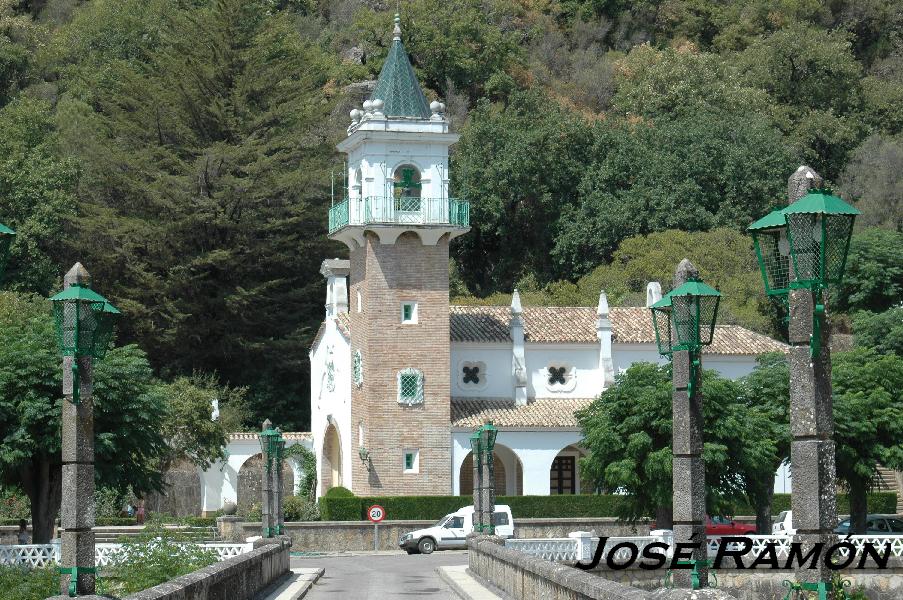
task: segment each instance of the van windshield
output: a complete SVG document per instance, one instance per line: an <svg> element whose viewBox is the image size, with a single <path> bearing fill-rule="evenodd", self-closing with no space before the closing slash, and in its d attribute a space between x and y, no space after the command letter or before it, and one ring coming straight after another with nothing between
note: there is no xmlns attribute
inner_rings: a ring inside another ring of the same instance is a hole
<svg viewBox="0 0 903 600"><path fill-rule="evenodd" d="M448 518L452 515L450 514L444 516L435 523L434 527L439 527L443 526L448 519Z"/></svg>

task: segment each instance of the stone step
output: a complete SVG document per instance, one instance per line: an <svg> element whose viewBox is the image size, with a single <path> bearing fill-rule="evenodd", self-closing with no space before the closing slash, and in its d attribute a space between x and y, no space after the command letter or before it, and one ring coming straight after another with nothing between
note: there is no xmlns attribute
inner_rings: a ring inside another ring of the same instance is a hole
<svg viewBox="0 0 903 600"><path fill-rule="evenodd" d="M899 473L879 465L877 470L876 483L876 490L883 491L896 492L897 496L897 503L896 510L897 514L903 514L903 480L903 476Z"/></svg>

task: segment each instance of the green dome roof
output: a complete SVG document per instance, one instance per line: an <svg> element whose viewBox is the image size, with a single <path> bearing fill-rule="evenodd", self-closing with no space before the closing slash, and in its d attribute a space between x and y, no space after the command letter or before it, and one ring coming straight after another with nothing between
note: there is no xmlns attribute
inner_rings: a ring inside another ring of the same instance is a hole
<svg viewBox="0 0 903 600"><path fill-rule="evenodd" d="M426 98L420 86L400 38L400 18L396 14L394 37L389 53L383 66L370 100L378 99L384 101L383 113L388 117L401 117L425 119L429 119L431 114Z"/></svg>

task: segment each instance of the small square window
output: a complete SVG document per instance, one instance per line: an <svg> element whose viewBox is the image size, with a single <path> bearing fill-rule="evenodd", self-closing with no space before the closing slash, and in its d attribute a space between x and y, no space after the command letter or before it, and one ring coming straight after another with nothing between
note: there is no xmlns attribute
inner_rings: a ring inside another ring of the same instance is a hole
<svg viewBox="0 0 903 600"><path fill-rule="evenodd" d="M405 324L414 324L418 322L417 306L417 302L403 302L401 306L401 322Z"/></svg>
<svg viewBox="0 0 903 600"><path fill-rule="evenodd" d="M398 403L411 406L423 403L423 375L421 371L411 368L400 371L397 376L398 392Z"/></svg>
<svg viewBox="0 0 903 600"><path fill-rule="evenodd" d="M419 449L405 449L403 456L403 473L419 473Z"/></svg>

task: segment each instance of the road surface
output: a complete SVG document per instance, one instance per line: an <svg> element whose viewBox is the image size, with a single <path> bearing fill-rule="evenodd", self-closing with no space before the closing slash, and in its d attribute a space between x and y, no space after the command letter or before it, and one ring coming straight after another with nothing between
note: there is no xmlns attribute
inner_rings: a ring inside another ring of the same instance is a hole
<svg viewBox="0 0 903 600"><path fill-rule="evenodd" d="M367 554L312 557L291 557L291 567L325 567L325 573L306 596L304 600L388 600L398 598L425 598L431 600L458 600L456 596L440 578L436 570L439 566L467 565L467 551L438 551L430 555L384 554Z"/></svg>

